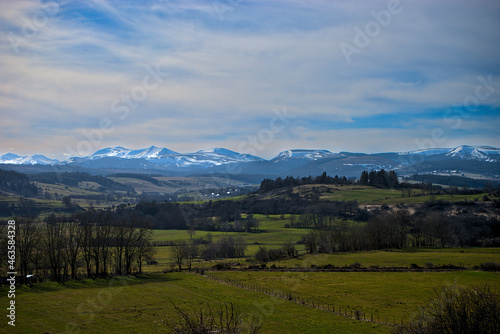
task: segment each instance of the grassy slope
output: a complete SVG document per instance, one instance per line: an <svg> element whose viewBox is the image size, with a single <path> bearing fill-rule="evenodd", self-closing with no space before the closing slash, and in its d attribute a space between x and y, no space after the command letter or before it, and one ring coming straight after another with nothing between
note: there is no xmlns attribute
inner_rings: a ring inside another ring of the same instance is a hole
<svg viewBox="0 0 500 334"><path fill-rule="evenodd" d="M306 185L293 188L293 192L303 195L310 193L314 187L321 192L320 199L343 201L356 200L361 204L397 204L401 203L410 204L414 204L423 203L432 199L450 201L452 202L465 200L472 201L476 200L481 202L484 194L472 195L425 195L422 190L412 189L412 197L408 196L407 190L383 189L366 186L359 186L355 185L351 186L323 185Z"/></svg>
<svg viewBox="0 0 500 334"><path fill-rule="evenodd" d="M169 300L184 310L192 310L203 306L207 303L216 304L221 302L232 303L247 314L263 321L262 333L389 333L388 327L351 320L322 311L309 308L259 293L252 292L218 283L198 275L182 273L156 275L148 279L128 279L125 285L113 279L114 287L108 288L109 283L92 284L88 287L57 288L52 291L43 291L43 284L29 293L18 293L16 300L17 309L16 328L24 333L51 333L67 331L73 329L72 333L143 333L166 332L165 327L158 327L160 320L175 321L177 317ZM4 306L7 301L2 292L0 303Z"/></svg>

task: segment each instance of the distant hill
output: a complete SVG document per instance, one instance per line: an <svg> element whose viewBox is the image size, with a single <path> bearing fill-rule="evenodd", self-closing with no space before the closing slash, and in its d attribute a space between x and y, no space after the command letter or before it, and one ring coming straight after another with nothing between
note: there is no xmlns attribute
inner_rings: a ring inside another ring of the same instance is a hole
<svg viewBox="0 0 500 334"><path fill-rule="evenodd" d="M38 187L33 183L29 179L27 175L23 174L17 172L0 169L0 190L3 191L19 195L28 197L37 195L39 191Z"/></svg>
<svg viewBox="0 0 500 334"><path fill-rule="evenodd" d="M79 183L82 182L88 181L97 183L102 186L103 190L128 191L134 191L134 189L126 185L116 182L109 178L98 175L93 175L86 173L77 172L71 173L66 172L62 173L48 172L50 173L45 173L33 174L29 176L29 180L50 184L61 184L69 186L78 187Z"/></svg>
<svg viewBox="0 0 500 334"><path fill-rule="evenodd" d="M492 189L500 187L500 181L482 180L474 179L466 177L458 176L432 175L413 175L407 178L410 180L417 181L425 183L429 183L443 185L459 187L465 187L479 189L492 188Z"/></svg>

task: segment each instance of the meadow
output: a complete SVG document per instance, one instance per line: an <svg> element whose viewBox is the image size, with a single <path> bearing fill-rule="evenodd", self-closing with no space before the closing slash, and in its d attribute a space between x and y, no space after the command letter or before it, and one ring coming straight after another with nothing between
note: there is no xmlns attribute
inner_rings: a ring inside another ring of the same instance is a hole
<svg viewBox="0 0 500 334"><path fill-rule="evenodd" d="M373 316L381 321L400 324L401 320L406 321L422 306L426 305L433 294L440 286L454 284L462 286L483 285L488 284L494 291L500 291L500 281L498 273L470 271L448 272L261 272L249 271L251 272L220 272L214 273L215 276L274 290L279 290L300 299L318 304L334 305L343 309L356 310Z"/></svg>
<svg viewBox="0 0 500 334"><path fill-rule="evenodd" d="M167 327L161 323L178 321L178 316L174 309L174 305L186 311L197 310L222 303L231 303L242 312L244 321L251 319L262 324L260 333L327 333L331 332L344 333L389 333L389 327L350 319L323 311L299 305L285 300L219 283L199 275L188 273L170 273L153 275L67 284L44 283L31 288L26 287L20 288L16 296L16 329L24 333L167 333ZM5 305L7 300L2 290L1 304Z"/></svg>

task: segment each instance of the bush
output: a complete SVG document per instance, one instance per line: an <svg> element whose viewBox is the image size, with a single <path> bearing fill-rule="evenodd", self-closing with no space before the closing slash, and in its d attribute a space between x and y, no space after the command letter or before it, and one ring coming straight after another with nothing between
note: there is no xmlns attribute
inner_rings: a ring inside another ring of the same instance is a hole
<svg viewBox="0 0 500 334"><path fill-rule="evenodd" d="M438 333L463 334L467 333L484 334L489 334L500 333L500 296L496 293L492 292L488 286L464 288L453 285L451 286L445 286L439 291L437 291L435 297L427 308L422 308L420 312L406 325L397 327L393 332L399 334L431 334Z"/></svg>
<svg viewBox="0 0 500 334"><path fill-rule="evenodd" d="M235 308L233 304L225 304L214 307L208 304L205 310L201 309L197 311L190 313L181 309L172 303L178 315L176 322L162 320L161 323L165 325L170 329L171 333L180 334L207 334L211 333L230 334L243 334L245 333L254 334L259 332L261 324L255 317L247 317L248 321L244 321L244 315Z"/></svg>
<svg viewBox="0 0 500 334"><path fill-rule="evenodd" d="M357 262L350 264L349 267L351 269L359 269L363 268L361 263Z"/></svg>
<svg viewBox="0 0 500 334"><path fill-rule="evenodd" d="M486 271L500 271L500 263L492 262L481 263L480 266L481 270Z"/></svg>
<svg viewBox="0 0 500 334"><path fill-rule="evenodd" d="M219 262L213 266L212 267L213 269L218 270L224 270L231 269L231 266L227 263Z"/></svg>

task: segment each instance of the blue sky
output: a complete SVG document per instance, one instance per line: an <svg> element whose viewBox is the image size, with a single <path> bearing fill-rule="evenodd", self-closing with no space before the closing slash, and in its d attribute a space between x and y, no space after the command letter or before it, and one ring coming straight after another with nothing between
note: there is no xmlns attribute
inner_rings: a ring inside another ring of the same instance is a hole
<svg viewBox="0 0 500 334"><path fill-rule="evenodd" d="M294 148L327 149L333 151L380 152L416 150L431 147L453 147L463 144L500 146L500 1L412 1L408 0L364 1L283 0L275 1L218 0L212 1L113 1L109 0L65 1L0 0L0 155L9 152L25 155L37 153L62 160L75 155L85 156L105 147L122 145L134 149L157 145L181 152L220 147L270 158L283 150Z"/></svg>

